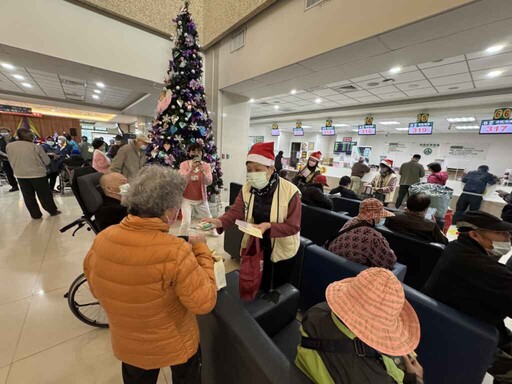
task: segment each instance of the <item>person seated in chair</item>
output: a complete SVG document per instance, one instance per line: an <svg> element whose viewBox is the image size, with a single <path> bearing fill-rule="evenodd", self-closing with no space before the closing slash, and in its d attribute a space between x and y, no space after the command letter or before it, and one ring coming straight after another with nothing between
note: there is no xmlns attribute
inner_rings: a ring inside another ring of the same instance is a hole
<svg viewBox="0 0 512 384"><path fill-rule="evenodd" d="M427 219L425 216L431 202L431 200L429 196L423 193L420 193L415 195L410 196L407 201L407 207L404 212L396 215L396 216L387 218L385 222L385 226L392 230L417 237L423 240L443 244L448 244L448 240L444 235L432 215L432 219Z"/></svg>
<svg viewBox="0 0 512 384"><path fill-rule="evenodd" d="M330 195L340 194L341 197L351 199L359 200L359 199L355 192L350 189L349 187L351 183L351 178L347 176L343 176L340 180L339 182L339 186L335 188L330 191Z"/></svg>
<svg viewBox="0 0 512 384"><path fill-rule="evenodd" d="M390 271L380 268L371 268L361 272L357 276L332 283L325 289L326 302L318 304L308 310L303 317L301 331L302 336L295 363L314 383L322 384L327 383L388 384L392 383L415 384L423 384L423 368L416 359L415 350L420 342L420 324L417 314L406 299L401 283Z"/></svg>
<svg viewBox="0 0 512 384"><path fill-rule="evenodd" d="M397 259L394 252L387 241L382 234L375 230L375 225L385 218L394 216L394 214L385 210L382 203L378 199L371 198L361 201L359 215L348 221L344 226L342 230L332 242L328 242L325 247L331 252L357 263L371 267L380 267L388 269L393 269Z"/></svg>
<svg viewBox="0 0 512 384"><path fill-rule="evenodd" d="M328 186L326 177L322 175L317 175L314 179L312 184L306 185L302 192L302 199L303 203L308 205L326 209L333 211L333 203L331 199L324 194L323 186Z"/></svg>
<svg viewBox="0 0 512 384"><path fill-rule="evenodd" d="M95 214L95 222L101 231L112 225L119 224L127 215L127 208L121 204L121 186L127 183L126 177L119 173L115 173L104 174L100 179L100 185L104 194L103 203Z"/></svg>

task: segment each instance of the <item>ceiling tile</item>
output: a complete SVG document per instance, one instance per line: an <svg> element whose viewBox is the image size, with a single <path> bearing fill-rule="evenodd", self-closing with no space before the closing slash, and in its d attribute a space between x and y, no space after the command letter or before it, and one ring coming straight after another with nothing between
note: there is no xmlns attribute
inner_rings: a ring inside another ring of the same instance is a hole
<svg viewBox="0 0 512 384"><path fill-rule="evenodd" d="M423 69L429 68L450 64L465 61L465 56L463 55L459 55L461 56L457 56L433 62L429 62L417 65L421 69Z"/></svg>
<svg viewBox="0 0 512 384"><path fill-rule="evenodd" d="M351 79L350 80L355 83L363 82L374 79L384 79L379 73L375 74L359 77Z"/></svg>
<svg viewBox="0 0 512 384"><path fill-rule="evenodd" d="M339 93L331 89L323 89L325 90L320 90L312 92L315 94L315 95L324 97L325 96L329 96L336 95Z"/></svg>
<svg viewBox="0 0 512 384"><path fill-rule="evenodd" d="M383 100L376 96L369 96L367 97L361 97L357 98L357 100L363 103L374 102L379 102Z"/></svg>
<svg viewBox="0 0 512 384"><path fill-rule="evenodd" d="M400 92L392 92L394 93L379 94L379 97L382 99L386 99L384 100L403 98L407 98L407 97L404 93Z"/></svg>
<svg viewBox="0 0 512 384"><path fill-rule="evenodd" d="M348 95L349 97L358 99L362 97L368 97L373 96L370 92L366 91L362 90L364 91L360 91L350 92Z"/></svg>
<svg viewBox="0 0 512 384"><path fill-rule="evenodd" d="M466 62L459 62L457 63L450 64L426 69L424 69L423 72L427 78L433 78L452 75L464 73L469 72Z"/></svg>
<svg viewBox="0 0 512 384"><path fill-rule="evenodd" d="M415 81L424 80L425 78L423 74L419 71L413 71L415 72L412 72L401 74L394 75L392 78L395 80L393 84L395 85L397 84Z"/></svg>
<svg viewBox="0 0 512 384"><path fill-rule="evenodd" d="M332 108L339 107L340 105L339 103L326 101L321 104L325 107Z"/></svg>
<svg viewBox="0 0 512 384"><path fill-rule="evenodd" d="M512 65L512 52L502 54L485 57L469 61L469 66L472 71L488 69Z"/></svg>
<svg viewBox="0 0 512 384"><path fill-rule="evenodd" d="M335 101L336 102L342 100L347 100L348 98L347 96L339 94L335 94L337 95L333 95L325 97L327 99L331 101Z"/></svg>
<svg viewBox="0 0 512 384"><path fill-rule="evenodd" d="M301 106L310 105L311 103L311 101L309 100L302 100L294 102L296 105Z"/></svg>
<svg viewBox="0 0 512 384"><path fill-rule="evenodd" d="M422 81L417 81L400 84L396 85L396 87L403 91L415 90L417 89L428 88L432 86L428 80L420 80Z"/></svg>
<svg viewBox="0 0 512 384"><path fill-rule="evenodd" d="M418 70L418 67L415 65L412 66L402 67L399 73L404 73L416 71ZM389 71L379 73L385 78L390 77L392 77L397 74L390 73Z"/></svg>
<svg viewBox="0 0 512 384"><path fill-rule="evenodd" d="M459 92L462 90L467 90L474 89L474 87L473 82L466 82L462 83L453 84L445 85L440 85L436 86L437 91L441 93L455 92Z"/></svg>
<svg viewBox="0 0 512 384"><path fill-rule="evenodd" d="M436 89L432 88L428 88L413 90L404 92L409 96L412 97L428 95L437 94L437 93Z"/></svg>
<svg viewBox="0 0 512 384"><path fill-rule="evenodd" d="M465 74L461 74L436 78L430 79L431 83L435 86L439 86L466 82L470 82L472 81L471 77L469 73L463 73Z"/></svg>
<svg viewBox="0 0 512 384"><path fill-rule="evenodd" d="M506 76L508 77L503 77L490 79L482 80L475 80L475 84L476 88L500 88L510 86L512 83L512 76Z"/></svg>
<svg viewBox="0 0 512 384"><path fill-rule="evenodd" d="M398 89L394 86L393 85L388 85L390 86L376 87L378 88L373 88L369 91L373 94L378 95L380 96L382 94L389 93L398 92Z"/></svg>
<svg viewBox="0 0 512 384"><path fill-rule="evenodd" d="M296 102L301 100L300 98L293 96L285 96L287 97L283 97L280 99L286 102Z"/></svg>
<svg viewBox="0 0 512 384"><path fill-rule="evenodd" d="M270 72L266 74L255 77L254 80L258 82L263 83L268 85L277 83L292 79L298 77L306 75L312 72L312 71L298 64L294 64L289 66Z"/></svg>
<svg viewBox="0 0 512 384"><path fill-rule="evenodd" d="M317 98L318 98L318 96L308 92L305 92L305 93L298 95L298 97L304 100L313 100Z"/></svg>
<svg viewBox="0 0 512 384"><path fill-rule="evenodd" d="M503 49L500 52L496 53L489 53L485 50L473 53L467 54L466 53L467 60L473 60L473 59L489 57L497 55L501 55L505 53L512 52L512 45L505 45Z"/></svg>
<svg viewBox="0 0 512 384"><path fill-rule="evenodd" d="M340 86L347 85L351 84L351 81L347 80L343 80L343 81L334 82L334 83L325 84L325 86L331 88Z"/></svg>
<svg viewBox="0 0 512 384"><path fill-rule="evenodd" d="M473 80L485 80L489 79L488 74L492 71L490 70L483 70L479 71L475 71L473 72L472 73ZM492 70L499 70L503 72L503 75L500 77L495 78L498 79L504 76L508 76L512 75L512 66L507 66L503 67L500 67Z"/></svg>

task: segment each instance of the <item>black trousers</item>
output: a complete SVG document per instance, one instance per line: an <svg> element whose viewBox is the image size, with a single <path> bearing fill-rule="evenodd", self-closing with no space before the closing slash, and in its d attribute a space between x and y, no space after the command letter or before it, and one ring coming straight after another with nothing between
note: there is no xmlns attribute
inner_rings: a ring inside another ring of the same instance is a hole
<svg viewBox="0 0 512 384"><path fill-rule="evenodd" d="M199 348L197 353L189 359L186 363L173 366L171 366L172 380L172 384L201 384L201 353ZM160 369L145 370L122 362L122 372L124 384L156 384L157 382Z"/></svg>
<svg viewBox="0 0 512 384"><path fill-rule="evenodd" d="M18 188L18 184L15 177L11 166L10 165L9 161L2 161L2 167L6 176L8 181L12 188Z"/></svg>
<svg viewBox="0 0 512 384"><path fill-rule="evenodd" d="M479 210L483 199L483 197L474 195L467 194L463 192L459 198L456 205L456 210L453 217L453 224L456 224L460 218L469 206L469 210L472 211Z"/></svg>
<svg viewBox="0 0 512 384"><path fill-rule="evenodd" d="M53 173L49 173L47 176L49 184L50 190L51 191L53 191L55 188L56 183L57 179L58 175L59 177L59 172L55 172Z"/></svg>
<svg viewBox="0 0 512 384"><path fill-rule="evenodd" d="M18 181L24 200L26 206L30 214L33 219L38 219L43 216L36 198L36 194L43 208L50 214L55 214L58 210L49 187L46 175L45 177L26 179L19 178Z"/></svg>
<svg viewBox="0 0 512 384"><path fill-rule="evenodd" d="M395 204L396 208L400 208L402 204L405 197L409 195L408 191L410 186L408 185L400 185L399 188L398 196Z"/></svg>

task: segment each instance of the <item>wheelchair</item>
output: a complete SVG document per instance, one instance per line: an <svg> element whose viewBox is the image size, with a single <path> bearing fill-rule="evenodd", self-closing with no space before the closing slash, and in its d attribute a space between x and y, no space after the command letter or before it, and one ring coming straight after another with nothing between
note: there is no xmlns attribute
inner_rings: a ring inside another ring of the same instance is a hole
<svg viewBox="0 0 512 384"><path fill-rule="evenodd" d="M59 185L57 185L57 189L61 194L65 194L65 188L72 188L72 183L74 171L81 168L85 166L85 161L78 155L73 155L65 159L63 163L63 167L59 173Z"/></svg>
<svg viewBox="0 0 512 384"><path fill-rule="evenodd" d="M100 230L93 218L95 213L103 201L103 195L99 186L99 181L102 174L97 172L91 167L81 167L74 170L71 180L70 186L82 210L83 214L80 218L60 229L61 234L76 227L71 236L75 236L76 232L84 227L88 230L97 234ZM102 328L109 328L108 319L98 300L94 298L91 292L85 276L82 272L72 283L68 291L64 296L67 300L71 312L81 321L91 326Z"/></svg>

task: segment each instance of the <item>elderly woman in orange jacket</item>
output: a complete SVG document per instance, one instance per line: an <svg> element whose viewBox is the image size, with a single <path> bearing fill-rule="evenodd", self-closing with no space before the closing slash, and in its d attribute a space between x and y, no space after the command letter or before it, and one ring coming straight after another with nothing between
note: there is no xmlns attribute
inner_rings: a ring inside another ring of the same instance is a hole
<svg viewBox="0 0 512 384"><path fill-rule="evenodd" d="M160 368L171 366L174 384L189 383L200 384L200 365L199 333L196 315L209 313L216 304L216 288L212 255L203 237L191 239L189 243L168 233L170 226L176 219L186 181L178 172L165 167L151 166L142 170L130 184L129 192L123 197L123 203L127 206L129 215L119 224L102 231L96 238L84 262L84 269L92 292L102 305L108 316L114 353L121 362L124 384L156 384Z"/></svg>

